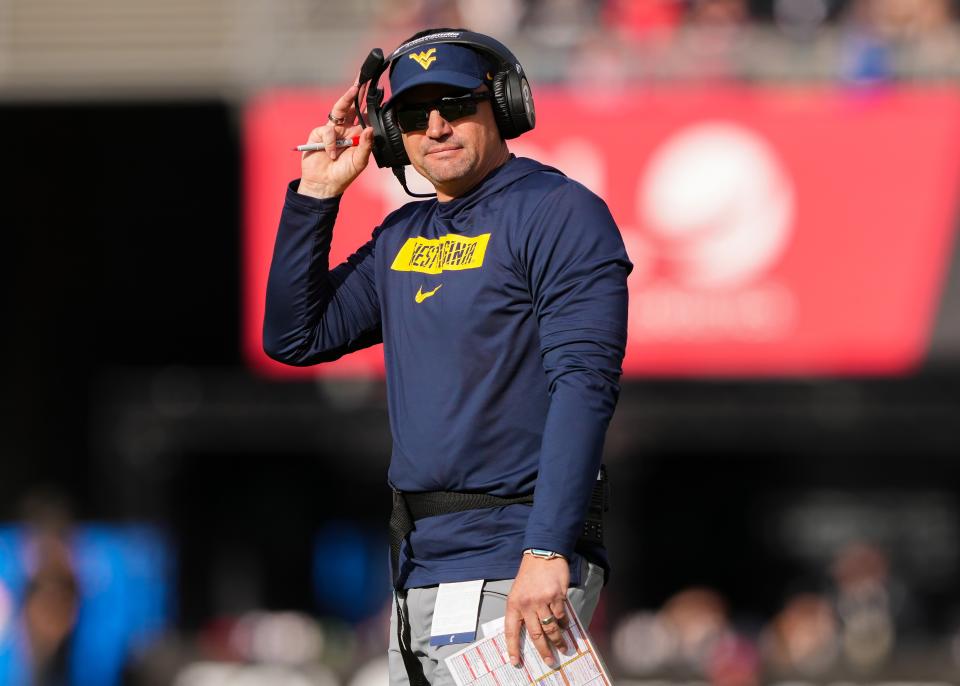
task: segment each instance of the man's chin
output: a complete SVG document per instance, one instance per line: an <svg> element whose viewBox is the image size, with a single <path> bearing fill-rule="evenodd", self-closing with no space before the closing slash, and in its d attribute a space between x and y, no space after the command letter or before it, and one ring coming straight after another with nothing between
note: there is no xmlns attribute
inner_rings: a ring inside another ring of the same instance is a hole
<svg viewBox="0 0 960 686"><path fill-rule="evenodd" d="M432 161L428 160L424 166L428 178L438 183L443 183L459 179L469 174L473 166L458 160L455 162L452 160L446 163L439 160Z"/></svg>

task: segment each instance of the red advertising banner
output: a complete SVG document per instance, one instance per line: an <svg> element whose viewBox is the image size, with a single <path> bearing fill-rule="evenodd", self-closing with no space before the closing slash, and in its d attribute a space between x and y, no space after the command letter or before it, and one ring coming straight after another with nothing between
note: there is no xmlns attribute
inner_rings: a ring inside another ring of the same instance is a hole
<svg viewBox="0 0 960 686"><path fill-rule="evenodd" d="M630 278L629 344L624 366L626 375L695 376L895 375L911 370L924 356L949 257L960 197L960 88L908 88L865 91L834 88L742 87L635 89L617 93L577 93L558 88L536 90L537 129L509 144L513 152L556 166L604 197L619 225L635 268ZM285 184L299 174L299 156L289 150L323 120L338 91L273 91L251 101L245 115L245 188L244 345L247 359L257 370L275 376L383 374L380 347L310 369L285 367L266 358L260 343L266 280ZM408 200L389 170L378 170L373 162L344 197L335 233L332 262L340 261L366 240L384 215ZM430 190L410 168L411 187Z"/></svg>

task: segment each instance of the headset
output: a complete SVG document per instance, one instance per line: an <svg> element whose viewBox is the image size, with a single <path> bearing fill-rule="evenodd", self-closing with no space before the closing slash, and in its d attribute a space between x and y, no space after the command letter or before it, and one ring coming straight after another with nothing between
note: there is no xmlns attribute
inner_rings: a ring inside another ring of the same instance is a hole
<svg viewBox="0 0 960 686"><path fill-rule="evenodd" d="M395 122L393 108L383 108L384 89L379 86L379 80L395 61L427 43L449 43L467 46L492 58L497 68L491 86L493 112L499 133L505 140L515 138L535 128L536 116L531 90L522 66L510 50L500 42L486 35L464 30L441 30L404 43L386 58L379 47L372 50L362 66L358 80L359 89L355 101L357 116L362 127L368 126L361 113L360 94L365 84L369 83L366 95L366 112L373 130L373 154L379 168L391 167L407 194L416 197L433 197L434 194L417 194L410 192L406 185L404 169L410 162L405 150L401 130Z"/></svg>

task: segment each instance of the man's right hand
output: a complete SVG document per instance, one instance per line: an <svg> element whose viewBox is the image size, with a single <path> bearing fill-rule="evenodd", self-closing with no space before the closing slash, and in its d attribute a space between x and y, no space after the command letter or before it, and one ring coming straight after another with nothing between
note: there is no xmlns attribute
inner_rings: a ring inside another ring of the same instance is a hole
<svg viewBox="0 0 960 686"><path fill-rule="evenodd" d="M298 193L318 198L329 198L339 196L367 166L372 149L373 131L372 127L363 128L355 123L357 119L354 100L359 86L354 85L338 99L330 112L330 117L343 119L342 126L330 122L313 130L308 137L308 143L323 143L328 147L324 150L302 153L301 176ZM359 146L345 148L334 148L334 140L360 135Z"/></svg>

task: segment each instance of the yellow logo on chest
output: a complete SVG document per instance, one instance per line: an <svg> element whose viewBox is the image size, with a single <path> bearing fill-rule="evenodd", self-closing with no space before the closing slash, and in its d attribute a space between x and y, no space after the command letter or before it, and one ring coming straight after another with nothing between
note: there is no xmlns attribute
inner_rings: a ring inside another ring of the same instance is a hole
<svg viewBox="0 0 960 686"><path fill-rule="evenodd" d="M434 239L419 237L409 238L399 250L391 266L391 270L434 274L439 274L445 271L452 271L481 268L483 264L487 245L491 234L488 233L473 237L450 234Z"/></svg>
<svg viewBox="0 0 960 686"><path fill-rule="evenodd" d="M418 53L413 53L409 55L409 58L414 60L425 70L429 69L433 62L437 60L436 54L436 48L430 48L429 50Z"/></svg>
<svg viewBox="0 0 960 686"><path fill-rule="evenodd" d="M433 289L429 291L423 292L422 287L418 287L418 291L415 295L415 302L419 304L428 298L434 295L442 286L442 283Z"/></svg>

